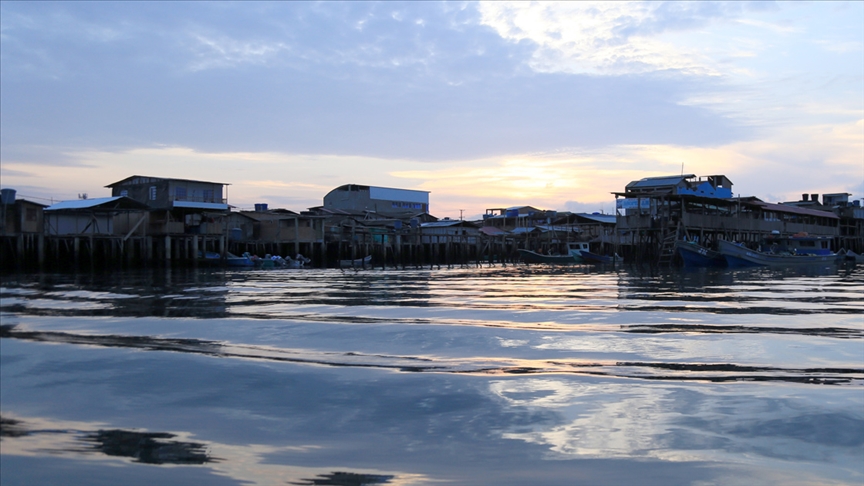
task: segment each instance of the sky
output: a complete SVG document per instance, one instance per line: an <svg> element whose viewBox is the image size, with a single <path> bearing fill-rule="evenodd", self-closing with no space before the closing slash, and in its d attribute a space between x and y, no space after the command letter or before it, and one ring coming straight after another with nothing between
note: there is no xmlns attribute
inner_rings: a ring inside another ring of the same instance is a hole
<svg viewBox="0 0 864 486"><path fill-rule="evenodd" d="M852 199L864 198L864 2L290 2L0 2L0 182L23 198L39 202L110 196L107 185L133 175L203 180L228 184L228 203L249 210L258 202L299 212L321 204L328 191L348 183L429 191L431 215L477 219L488 209L525 205L561 211L614 213L615 197L632 180L673 174L726 175L733 183L733 193L773 202L798 201L803 193L849 193Z"/></svg>

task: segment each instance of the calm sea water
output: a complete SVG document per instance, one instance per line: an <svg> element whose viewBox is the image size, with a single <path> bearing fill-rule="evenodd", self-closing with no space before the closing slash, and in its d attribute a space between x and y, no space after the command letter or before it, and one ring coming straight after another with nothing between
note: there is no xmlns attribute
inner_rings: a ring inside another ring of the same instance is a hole
<svg viewBox="0 0 864 486"><path fill-rule="evenodd" d="M158 270L89 275L8 275L1 280L0 389L2 485L70 484L439 485L736 485L860 485L864 480L864 272L860 266L790 270L707 270L699 271L508 265L504 266L344 272L337 270Z"/></svg>

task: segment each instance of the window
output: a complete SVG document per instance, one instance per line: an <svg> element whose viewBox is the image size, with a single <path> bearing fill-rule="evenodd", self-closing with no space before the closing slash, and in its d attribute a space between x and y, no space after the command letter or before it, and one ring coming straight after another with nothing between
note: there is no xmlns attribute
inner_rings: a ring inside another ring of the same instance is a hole
<svg viewBox="0 0 864 486"><path fill-rule="evenodd" d="M149 198L151 201L155 201L156 200L156 196L157 190L156 186L150 186L149 191Z"/></svg>
<svg viewBox="0 0 864 486"><path fill-rule="evenodd" d="M128 190L121 190L119 194L121 198L122 197L128 197Z"/></svg>
<svg viewBox="0 0 864 486"><path fill-rule="evenodd" d="M213 202L214 194L214 190L212 189L206 189L202 190L202 196L203 202Z"/></svg>
<svg viewBox="0 0 864 486"><path fill-rule="evenodd" d="M179 187L175 188L175 199L178 200L185 200L187 196L187 189L184 187Z"/></svg>

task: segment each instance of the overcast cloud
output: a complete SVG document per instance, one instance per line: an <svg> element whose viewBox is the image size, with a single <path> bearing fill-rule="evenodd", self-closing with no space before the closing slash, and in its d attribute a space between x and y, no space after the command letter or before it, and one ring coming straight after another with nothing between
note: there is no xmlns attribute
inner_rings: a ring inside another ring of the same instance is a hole
<svg viewBox="0 0 864 486"><path fill-rule="evenodd" d="M0 3L1 152L3 187L26 187L33 197L62 198L89 191L93 197L105 185L133 174L196 178L231 183L232 205L248 206L264 197L297 210L316 205L330 188L349 182L431 190L433 212L527 204L549 208L609 206L609 194L635 179L684 170L702 175L724 173L753 196L822 191L864 193L864 3L652 2L571 3L221 2L5 2ZM477 180L478 175L506 171L516 160L526 173L492 181ZM52 173L76 169L75 175L48 177L40 167L53 167ZM778 179L767 188L760 169ZM810 177L809 163L828 173Z"/></svg>

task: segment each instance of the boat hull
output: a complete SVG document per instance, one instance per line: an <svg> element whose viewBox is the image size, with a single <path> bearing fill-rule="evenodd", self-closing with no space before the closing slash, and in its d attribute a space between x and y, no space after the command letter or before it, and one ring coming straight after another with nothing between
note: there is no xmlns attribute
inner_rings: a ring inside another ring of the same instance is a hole
<svg viewBox="0 0 864 486"><path fill-rule="evenodd" d="M740 245L723 240L719 240L719 250L730 267L762 266L777 267L800 266L828 264L836 263L838 257L834 254L828 255L807 255L777 254L762 252L750 249Z"/></svg>
<svg viewBox="0 0 864 486"><path fill-rule="evenodd" d="M701 246L692 242L678 241L676 245L678 252L681 257L685 267L719 267L726 266L727 262L723 255L718 252Z"/></svg>
<svg viewBox="0 0 864 486"><path fill-rule="evenodd" d="M372 255L367 255L366 257L358 259L350 260L339 260L339 267L345 267L349 268L358 267L362 267L371 265Z"/></svg>
<svg viewBox="0 0 864 486"><path fill-rule="evenodd" d="M575 255L545 255L528 250L520 249L518 251L522 260L527 263L567 264L581 263L582 258Z"/></svg>
<svg viewBox="0 0 864 486"><path fill-rule="evenodd" d="M224 258L220 253L214 252L199 252L199 263L212 266L246 267L255 266L252 260L246 257L239 257L228 252Z"/></svg>
<svg viewBox="0 0 864 486"><path fill-rule="evenodd" d="M853 251L849 250L841 250L838 254L838 258L843 261L848 262L860 264L864 264L864 255L857 254Z"/></svg>
<svg viewBox="0 0 864 486"><path fill-rule="evenodd" d="M585 250L581 250L581 256L583 260L589 263L608 264L619 263L622 261L621 258L616 255L612 256L602 255L595 254Z"/></svg>

